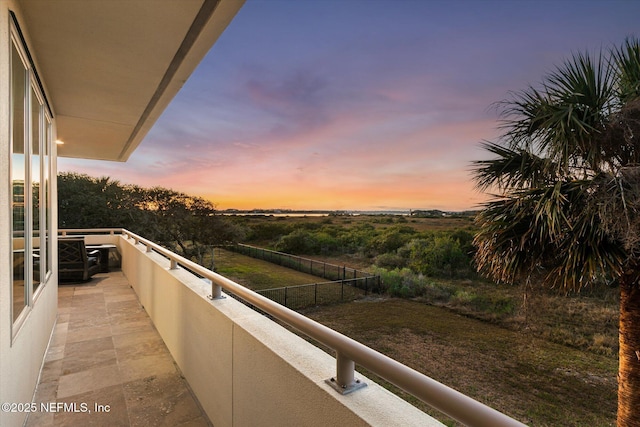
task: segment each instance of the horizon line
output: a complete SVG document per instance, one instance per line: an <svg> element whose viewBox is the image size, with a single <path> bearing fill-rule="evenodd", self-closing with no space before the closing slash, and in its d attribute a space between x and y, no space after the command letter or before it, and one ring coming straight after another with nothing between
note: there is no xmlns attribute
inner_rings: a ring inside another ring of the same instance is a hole
<svg viewBox="0 0 640 427"><path fill-rule="evenodd" d="M217 209L218 211L225 212L256 213L296 213L313 212L317 213L352 212L405 212L409 213L414 212L438 212L449 213L472 212L481 210L480 208L476 209L449 210L445 209L437 209L433 208L429 209L425 208L392 208L386 209L382 208L372 209L305 209L283 208L256 208L248 209L227 208L223 209Z"/></svg>

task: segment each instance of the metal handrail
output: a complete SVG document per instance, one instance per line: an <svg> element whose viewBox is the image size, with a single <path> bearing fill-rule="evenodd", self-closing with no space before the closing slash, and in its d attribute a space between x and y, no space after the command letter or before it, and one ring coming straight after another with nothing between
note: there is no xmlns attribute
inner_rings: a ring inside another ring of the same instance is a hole
<svg viewBox="0 0 640 427"><path fill-rule="evenodd" d="M121 228L95 228L91 229L59 229L58 234L62 236L66 236L69 234L85 234L89 233L96 234L109 234L111 235L122 234L125 230Z"/></svg>
<svg viewBox="0 0 640 427"><path fill-rule="evenodd" d="M247 302L335 351L337 363L337 376L326 382L335 382L342 389L358 388L358 381L354 377L355 364L360 365L407 392L439 411L467 426L480 427L524 426L524 424L457 391L387 356L248 289L167 249L124 229L116 229L136 243L146 245L146 252L156 252L169 259L172 269L181 266L210 280L212 284L212 298L220 297L221 289L227 290Z"/></svg>

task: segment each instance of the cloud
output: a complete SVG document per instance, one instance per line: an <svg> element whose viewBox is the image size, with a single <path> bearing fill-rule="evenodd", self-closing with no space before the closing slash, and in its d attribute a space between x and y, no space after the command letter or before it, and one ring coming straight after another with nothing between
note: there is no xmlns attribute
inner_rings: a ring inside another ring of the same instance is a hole
<svg viewBox="0 0 640 427"><path fill-rule="evenodd" d="M395 2L350 0L336 8L333 2L272 1L247 3L126 164L61 159L60 170L79 170L145 186L159 185L211 198L222 208L286 207L293 208L370 209L377 207L467 209L486 199L475 191L468 170L471 161L487 155L479 149L479 141L496 138L496 113L489 106L505 98L508 90L517 90L537 81L572 50L605 46L636 30L640 4L625 2L591 2L576 10L571 3L560 3L551 15L536 2L432 2Z"/></svg>

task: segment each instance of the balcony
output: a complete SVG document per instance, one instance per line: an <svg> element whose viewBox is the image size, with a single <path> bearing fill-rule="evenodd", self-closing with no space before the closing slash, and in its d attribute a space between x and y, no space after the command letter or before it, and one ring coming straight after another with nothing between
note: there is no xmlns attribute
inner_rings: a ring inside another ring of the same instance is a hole
<svg viewBox="0 0 640 427"><path fill-rule="evenodd" d="M48 350L36 396L36 402L54 406L51 411L39 411L31 415L27 425L48 426L74 424L139 426L156 425L265 425L316 425L439 426L443 425L355 371L356 364L363 366L466 425L487 426L514 426L522 424L360 344L248 290L151 242L124 230L93 230L84 237L88 244L115 244L122 259L122 269L94 276L94 280L79 286L60 286L58 323ZM235 299L226 296L229 292L334 350L335 358Z"/></svg>
<svg viewBox="0 0 640 427"><path fill-rule="evenodd" d="M39 409L29 416L27 426L97 425L102 426L137 426L180 425L187 422L194 426L208 426L207 419L177 368L171 355L122 272L114 272L97 274L91 282L79 285L60 285L58 293L58 321L47 353L35 399ZM39 408L43 404L48 406L46 410Z"/></svg>

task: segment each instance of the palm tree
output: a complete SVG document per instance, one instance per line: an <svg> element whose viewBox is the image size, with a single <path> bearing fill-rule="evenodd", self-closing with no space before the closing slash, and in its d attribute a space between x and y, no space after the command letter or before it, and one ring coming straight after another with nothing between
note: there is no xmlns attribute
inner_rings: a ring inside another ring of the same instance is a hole
<svg viewBox="0 0 640 427"><path fill-rule="evenodd" d="M510 94L509 99L498 104L502 119L501 136L496 142L483 142L492 159L474 162L473 173L478 188L494 194L477 218L479 229L475 242L478 248L475 260L479 270L495 280L512 283L519 281L546 283L573 291L597 282L616 283L620 290L618 405L617 426L640 426L640 42L636 39L627 39L621 46L596 55L576 54L546 77L540 85Z"/></svg>

